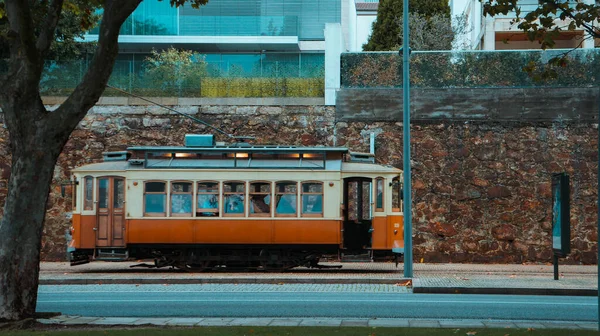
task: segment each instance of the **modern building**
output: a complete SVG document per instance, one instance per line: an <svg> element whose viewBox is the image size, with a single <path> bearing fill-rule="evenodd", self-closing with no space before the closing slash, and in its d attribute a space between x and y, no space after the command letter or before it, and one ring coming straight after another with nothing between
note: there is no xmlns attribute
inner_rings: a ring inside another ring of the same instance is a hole
<svg viewBox="0 0 600 336"><path fill-rule="evenodd" d="M481 0L449 0L453 18L462 17L467 28L455 44L455 49L496 50L540 49L540 43L529 41L524 33L518 29L516 24L512 22L516 17L516 12L510 12L506 15L499 15L494 17L484 16ZM556 48L594 48L594 41L582 29L571 31L564 31L556 40ZM521 17L539 6L538 0L519 0L518 3L521 9ZM568 21L562 22L557 19L557 23L562 26L568 26ZM585 3L594 4L595 0L584 0ZM576 1L566 0L574 3Z"/></svg>
<svg viewBox="0 0 600 336"><path fill-rule="evenodd" d="M281 67L271 69L296 73L286 73L282 75L302 77L316 71L322 71L325 47L325 25L329 23L341 24L341 0L212 0L198 9L193 9L189 3L176 9L170 5L169 1L144 0L123 25L119 39L121 53L119 60L125 60L140 64L149 54L152 49L160 50L170 47L195 51L205 55L205 61L226 74L236 65L235 69L251 76L269 67L265 65L278 63ZM97 40L97 31L93 31L86 36L86 40ZM320 70L313 68L320 64Z"/></svg>

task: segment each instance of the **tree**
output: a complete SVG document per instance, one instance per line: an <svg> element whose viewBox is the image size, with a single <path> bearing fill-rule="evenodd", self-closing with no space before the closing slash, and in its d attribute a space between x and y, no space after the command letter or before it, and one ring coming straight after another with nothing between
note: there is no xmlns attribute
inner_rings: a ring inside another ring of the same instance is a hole
<svg viewBox="0 0 600 336"><path fill-rule="evenodd" d="M469 29L466 23L466 18L462 16L456 18L454 24L450 17L439 14L435 14L429 18L422 14L416 13L409 13L410 41L410 47L412 50L421 51L447 50L451 50L456 36L466 33ZM397 24L399 28L399 40L402 44L403 36L403 19L400 18ZM399 51L401 44L393 45L389 50Z"/></svg>
<svg viewBox="0 0 600 336"><path fill-rule="evenodd" d="M106 86L118 53L118 36L121 25L143 0L53 0L35 1L1 0L0 5L0 22L4 41L8 44L8 71L0 75L0 102L9 136L9 147L11 155L11 173L8 184L8 192L4 206L4 215L0 222L0 321L14 321L34 316L37 297L41 240L46 204L56 161L71 133L88 111L99 99ZM85 10L85 2L91 3L103 9L99 32L99 39L90 65L82 80L65 102L52 112L45 109L40 96L39 85L45 61L49 57L51 48L59 36L57 30L58 23L70 9L81 16L80 22L85 25L94 13ZM197 8L208 0L190 0L193 7ZM172 6L182 6L187 0L169 0Z"/></svg>
<svg viewBox="0 0 600 336"><path fill-rule="evenodd" d="M153 50L150 56L145 59L146 63L146 75L149 81L155 84L154 87L160 87L164 90L171 91L176 90L174 93L181 95L181 90L190 88L199 89L201 79L206 73L206 64L204 56L187 50L178 50L172 47L160 52Z"/></svg>
<svg viewBox="0 0 600 336"><path fill-rule="evenodd" d="M483 4L484 15L495 16L501 14L505 15L513 11L517 14L512 23L525 33L529 41L538 41L542 49L553 48L557 37L563 32L581 29L588 34L585 39L600 38L600 28L594 25L594 21L600 19L600 5L595 4L586 4L584 0L567 1L561 0L538 0L538 7L523 16L518 0L480 0ZM524 70L542 77L553 77L557 73L552 67L564 67L567 63L568 52L548 60L549 67L545 68L540 71L532 64L528 65Z"/></svg>
<svg viewBox="0 0 600 336"><path fill-rule="evenodd" d="M372 33L367 43L363 47L363 51L387 51L402 43L398 22L402 19L403 7L403 0L381 0L379 4L376 21L372 24ZM410 9L411 13L419 14L428 20L435 15L439 15L450 18L450 8L447 0L410 0Z"/></svg>

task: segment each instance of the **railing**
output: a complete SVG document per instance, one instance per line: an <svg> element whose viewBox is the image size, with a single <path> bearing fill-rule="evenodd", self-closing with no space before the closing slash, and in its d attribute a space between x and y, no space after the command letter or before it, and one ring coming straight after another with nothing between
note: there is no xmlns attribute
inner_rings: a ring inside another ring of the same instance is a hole
<svg viewBox="0 0 600 336"><path fill-rule="evenodd" d="M324 63L317 61L312 63L286 62L258 62L253 69L244 69L248 65L232 64L225 62L202 62L190 64L181 67L167 66L159 71L153 71L146 68L143 62L117 61L113 69L113 73L109 81L110 85L132 93L148 96L197 97L324 97ZM41 95L54 95L62 96L70 94L82 79L88 65L85 61L73 61L64 63L48 62L40 82ZM121 95L123 94L107 88L104 95Z"/></svg>
<svg viewBox="0 0 600 336"><path fill-rule="evenodd" d="M411 86L425 88L476 87L537 87L541 86L564 87L598 86L600 79L600 53L595 50L551 50L543 51L521 51L413 52L411 56ZM402 87L402 62L398 52L371 52L367 53L343 53L341 59L341 88L354 88L381 87L385 88ZM549 67L546 62L554 57L563 55L568 52L567 63L561 67ZM533 69L533 72L525 72L525 68ZM554 74L554 76L543 76L544 70L546 74Z"/></svg>

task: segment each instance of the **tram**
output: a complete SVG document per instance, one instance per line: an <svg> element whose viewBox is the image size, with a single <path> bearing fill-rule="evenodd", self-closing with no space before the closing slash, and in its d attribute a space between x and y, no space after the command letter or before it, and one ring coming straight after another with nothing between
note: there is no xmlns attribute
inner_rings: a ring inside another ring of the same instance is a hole
<svg viewBox="0 0 600 336"><path fill-rule="evenodd" d="M398 256L404 252L403 217L401 205L401 169L375 163L373 154L355 153L343 147L306 147L216 143L213 134L203 135L186 135L184 146L154 147L145 146L131 147L125 151L104 153L104 162L85 165L73 170L73 212L68 253L72 266L95 261L120 261L150 259L154 262L145 266L160 267L168 266L191 270L205 270L217 267L268 270L284 270L299 266L320 267L319 260L325 256L338 256L343 260L351 256L366 256L367 260L386 255Z"/></svg>

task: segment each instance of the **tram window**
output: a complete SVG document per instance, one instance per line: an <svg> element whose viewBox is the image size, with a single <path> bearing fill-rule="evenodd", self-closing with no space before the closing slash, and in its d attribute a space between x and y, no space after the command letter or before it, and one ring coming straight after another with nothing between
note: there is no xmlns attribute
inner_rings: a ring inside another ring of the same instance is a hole
<svg viewBox="0 0 600 336"><path fill-rule="evenodd" d="M144 199L145 202L144 207L144 216L166 216L166 191L165 182L145 182Z"/></svg>
<svg viewBox="0 0 600 336"><path fill-rule="evenodd" d="M271 210L271 182L251 182L250 185L249 195L250 203L249 211L251 215L256 216L270 216Z"/></svg>
<svg viewBox="0 0 600 336"><path fill-rule="evenodd" d="M78 185L77 183L76 180L72 182L72 210L75 211L77 206L77 197L78 191L77 193Z"/></svg>
<svg viewBox="0 0 600 336"><path fill-rule="evenodd" d="M276 182L276 199L275 216L291 216L295 217L297 213L297 182Z"/></svg>
<svg viewBox="0 0 600 336"><path fill-rule="evenodd" d="M320 182L303 182L302 185L302 216L323 216L323 184Z"/></svg>
<svg viewBox="0 0 600 336"><path fill-rule="evenodd" d="M382 178L377 178L376 181L376 196L375 201L376 205L375 207L377 212L383 212L384 210L384 179Z"/></svg>
<svg viewBox="0 0 600 336"><path fill-rule="evenodd" d="M114 179L113 198L113 208L116 209L122 209L124 208L125 198L124 191L125 193L125 181L122 179Z"/></svg>
<svg viewBox="0 0 600 336"><path fill-rule="evenodd" d="M93 177L89 176L86 176L84 180L84 210L93 210Z"/></svg>
<svg viewBox="0 0 600 336"><path fill-rule="evenodd" d="M107 178L102 178L98 180L99 187L98 204L99 209L107 209L109 204L108 200L109 194L108 196L109 179Z"/></svg>
<svg viewBox="0 0 600 336"><path fill-rule="evenodd" d="M401 211L402 189L400 182L399 177L395 177L392 182L392 211L395 212L399 212Z"/></svg>
<svg viewBox="0 0 600 336"><path fill-rule="evenodd" d="M219 216L219 186L217 182L198 182L197 195L197 216Z"/></svg>
<svg viewBox="0 0 600 336"><path fill-rule="evenodd" d="M224 214L231 216L243 216L244 214L245 205L244 201L245 195L245 182L223 182L224 208Z"/></svg>
<svg viewBox="0 0 600 336"><path fill-rule="evenodd" d="M191 216L192 212L192 182L171 182L171 216L177 217L180 216L182 217Z"/></svg>

